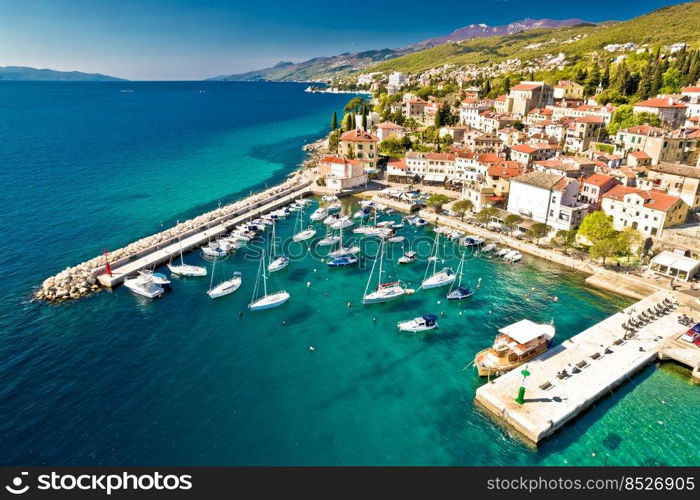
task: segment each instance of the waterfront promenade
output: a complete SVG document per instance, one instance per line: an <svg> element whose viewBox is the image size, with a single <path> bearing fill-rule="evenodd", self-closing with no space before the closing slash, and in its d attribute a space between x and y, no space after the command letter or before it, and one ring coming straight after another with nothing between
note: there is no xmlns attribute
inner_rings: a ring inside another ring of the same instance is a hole
<svg viewBox="0 0 700 500"><path fill-rule="evenodd" d="M698 376L700 368L700 350L691 344L677 339L689 328L677 322L681 314L698 315L683 305L665 315L658 316L634 333L627 331L623 325L649 308L678 298L672 292L658 291L582 332L527 363L530 376L525 379L526 392L523 405L515 401L523 379L520 369L516 369L480 387L476 392L476 403L488 411L495 420L513 430L530 442L537 443L555 432L601 398L610 394L615 387L628 380L635 373L657 359L672 359L691 368L693 378Z"/></svg>

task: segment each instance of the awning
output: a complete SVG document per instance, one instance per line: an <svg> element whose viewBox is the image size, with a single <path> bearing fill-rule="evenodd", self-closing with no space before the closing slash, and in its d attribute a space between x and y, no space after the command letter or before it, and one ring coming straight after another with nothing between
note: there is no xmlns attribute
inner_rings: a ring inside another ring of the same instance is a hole
<svg viewBox="0 0 700 500"><path fill-rule="evenodd" d="M662 270L659 268L664 268L663 272L667 272L672 269L676 271L685 273L685 279L690 278L700 270L700 261L692 258L669 251L663 251L650 260L650 266L652 270Z"/></svg>
<svg viewBox="0 0 700 500"><path fill-rule="evenodd" d="M487 199L490 201L504 201L505 198L501 196L497 196L493 195L494 196L487 196Z"/></svg>
<svg viewBox="0 0 700 500"><path fill-rule="evenodd" d="M445 175L435 174L426 174L423 180L425 181L432 182L439 182L444 183L446 178L446 176Z"/></svg>

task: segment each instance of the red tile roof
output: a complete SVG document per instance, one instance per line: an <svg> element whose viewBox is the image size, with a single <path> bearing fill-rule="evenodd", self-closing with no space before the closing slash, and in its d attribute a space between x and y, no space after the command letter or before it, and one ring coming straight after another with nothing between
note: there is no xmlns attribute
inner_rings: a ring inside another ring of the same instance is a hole
<svg viewBox="0 0 700 500"><path fill-rule="evenodd" d="M665 194L656 190L649 190L647 191L622 185L617 185L602 197L619 201L623 201L625 196L629 194L635 194L641 197L644 201L644 207L665 212L669 210L681 198Z"/></svg>
<svg viewBox="0 0 700 500"><path fill-rule="evenodd" d="M629 154L632 156L633 156L638 159L651 159L651 158L648 154L643 151L634 151Z"/></svg>
<svg viewBox="0 0 700 500"><path fill-rule="evenodd" d="M378 142L379 140L377 137L370 133L357 128L356 130L347 131L340 136L340 141L359 142Z"/></svg>
<svg viewBox="0 0 700 500"><path fill-rule="evenodd" d="M596 173L585 179L584 178L583 183L587 184L591 184L600 187L616 180L611 176L599 173Z"/></svg>
<svg viewBox="0 0 700 500"><path fill-rule="evenodd" d="M634 104L635 107L666 108L686 108L686 105L672 98L654 98L639 102Z"/></svg>
<svg viewBox="0 0 700 500"><path fill-rule="evenodd" d="M454 161L455 157L455 155L454 154L444 153L434 153L430 152L432 153L427 153L425 154L425 158L430 160L449 161Z"/></svg>
<svg viewBox="0 0 700 500"><path fill-rule="evenodd" d="M402 170L406 170L406 166L405 159L403 158L392 158L388 160L388 166Z"/></svg>
<svg viewBox="0 0 700 500"><path fill-rule="evenodd" d="M689 93L700 93L700 86L690 86L682 89L682 92Z"/></svg>
<svg viewBox="0 0 700 500"><path fill-rule="evenodd" d="M522 91L526 91L533 90L542 86L542 84L540 83L532 83L528 84L522 83L511 87L510 91L511 90Z"/></svg>
<svg viewBox="0 0 700 500"><path fill-rule="evenodd" d="M403 129L403 127L392 122L387 121L381 123L377 125L377 128L382 129Z"/></svg>
<svg viewBox="0 0 700 500"><path fill-rule="evenodd" d="M520 144L512 147L511 149L514 151L527 154L532 154L539 149L528 144Z"/></svg>

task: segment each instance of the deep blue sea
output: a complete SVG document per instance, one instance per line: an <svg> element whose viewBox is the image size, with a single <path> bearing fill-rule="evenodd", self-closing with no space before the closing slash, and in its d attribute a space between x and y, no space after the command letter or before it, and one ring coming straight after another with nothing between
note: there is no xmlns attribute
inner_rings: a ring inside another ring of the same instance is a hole
<svg viewBox="0 0 700 500"><path fill-rule="evenodd" d="M489 345L499 327L526 317L538 321L555 321L558 343L630 303L625 299L585 288L582 276L528 256L516 266L481 258L468 261L467 277L473 284L482 277L482 287L470 301L448 304L439 290L422 291L388 305L360 306L372 260L357 268L331 270L301 243L295 250L300 257L271 279L271 286L288 289L292 299L277 310L247 313L257 266L255 248L245 248L216 267L219 273L242 272L244 284L235 294L213 301L205 294L209 279L175 279L173 291L157 301L140 300L123 288L59 306L30 302L31 290L50 274L109 250L283 179L305 157L300 147L326 133L333 109L340 111L350 96L305 93L301 84L239 83L0 83L0 199L2 203L0 273L0 464L33 465L222 465L234 464L309 465L584 465L699 464L700 435L690 427L700 411L699 389L690 384L688 371L674 365L651 366L536 450L525 447L484 416L473 404L474 391L483 381L467 366L477 351ZM395 323L428 312L441 314L439 332L429 335L399 335ZM417 287L425 270L425 262L402 268L388 264L387 271ZM433 238L431 228L402 230L408 241ZM294 220L279 223L279 237L292 235ZM189 263L205 262L194 252L185 257ZM343 209L355 210L350 199Z"/></svg>

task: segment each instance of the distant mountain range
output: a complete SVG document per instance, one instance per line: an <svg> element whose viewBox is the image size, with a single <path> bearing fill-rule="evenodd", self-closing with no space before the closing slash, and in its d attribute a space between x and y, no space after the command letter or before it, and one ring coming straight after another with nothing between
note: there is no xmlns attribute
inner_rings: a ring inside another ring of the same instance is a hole
<svg viewBox="0 0 700 500"><path fill-rule="evenodd" d="M484 24L472 24L460 28L447 35L436 37L401 48L373 50L355 53L345 53L335 56L313 58L299 63L281 62L272 67L243 73L217 76L208 80L239 81L318 81L332 78L340 74L356 72L374 64L399 57L442 44L470 39L500 36L540 28L555 28L587 24L591 24L579 19L554 20L550 19L526 19L495 27Z"/></svg>
<svg viewBox="0 0 700 500"><path fill-rule="evenodd" d="M86 82L91 81L127 81L123 79L97 73L94 74L75 71L67 72L48 69L39 69L21 66L6 66L0 68L0 81L58 81L73 82L82 81Z"/></svg>

